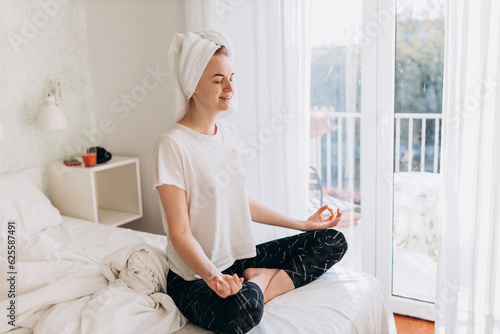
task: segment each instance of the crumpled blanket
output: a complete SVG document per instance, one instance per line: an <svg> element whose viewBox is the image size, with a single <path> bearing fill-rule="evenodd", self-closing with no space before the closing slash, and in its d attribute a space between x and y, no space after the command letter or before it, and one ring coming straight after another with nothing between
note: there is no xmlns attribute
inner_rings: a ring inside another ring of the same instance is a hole
<svg viewBox="0 0 500 334"><path fill-rule="evenodd" d="M122 280L132 289L140 293L149 295L158 292L166 293L166 276L168 269L166 258L166 254L158 248L144 243L137 243L119 249L103 258L100 262L101 271L111 285L118 278Z"/></svg>
<svg viewBox="0 0 500 334"><path fill-rule="evenodd" d="M161 322L167 323L163 328L164 333L170 324L172 332L183 327L187 322L187 320L178 309L172 299L166 293L166 277L168 269L165 252L156 247L143 243L137 243L119 249L103 258L100 262L100 267L103 274L109 282L109 285L119 290L123 289L125 285L136 292L143 296L148 296L161 305L166 311L161 318ZM122 304L127 301L120 298ZM153 307L160 308L158 304Z"/></svg>

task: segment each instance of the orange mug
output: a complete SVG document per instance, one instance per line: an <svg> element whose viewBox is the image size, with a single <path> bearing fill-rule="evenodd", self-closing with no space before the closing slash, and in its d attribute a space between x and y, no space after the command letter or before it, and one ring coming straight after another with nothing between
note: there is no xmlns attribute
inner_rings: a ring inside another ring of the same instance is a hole
<svg viewBox="0 0 500 334"><path fill-rule="evenodd" d="M96 165L96 161L97 153L95 148L90 148L86 150L86 153L83 153L82 156L85 167L92 167Z"/></svg>

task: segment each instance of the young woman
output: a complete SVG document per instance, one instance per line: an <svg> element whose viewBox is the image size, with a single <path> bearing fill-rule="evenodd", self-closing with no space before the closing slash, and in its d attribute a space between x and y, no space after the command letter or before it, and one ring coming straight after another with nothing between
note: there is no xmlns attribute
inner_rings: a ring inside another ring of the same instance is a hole
<svg viewBox="0 0 500 334"><path fill-rule="evenodd" d="M169 61L174 79L177 122L157 139L154 152L154 188L158 190L163 223L168 240L166 248L169 267L167 291L183 314L193 323L212 331L222 333L245 333L258 324L263 314L264 304L275 297L313 281L341 259L347 250L347 243L342 233L330 228L337 225L342 215L325 205L305 221L293 219L278 213L247 197L246 177L238 150L242 143L234 127L221 118L235 112L235 91L231 43L224 34L210 29L194 33L178 34L174 37L169 54ZM252 221L260 223L296 229L307 232L254 246L251 228ZM325 219L321 214L327 209L331 215Z"/></svg>

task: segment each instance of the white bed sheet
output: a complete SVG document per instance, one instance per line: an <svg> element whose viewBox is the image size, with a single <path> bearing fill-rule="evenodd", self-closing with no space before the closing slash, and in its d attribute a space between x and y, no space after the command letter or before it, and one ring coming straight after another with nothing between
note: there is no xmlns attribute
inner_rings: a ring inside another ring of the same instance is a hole
<svg viewBox="0 0 500 334"><path fill-rule="evenodd" d="M388 298L379 283L373 276L363 273L356 272L339 266L335 266L317 280L305 286L278 297L267 303L262 321L251 333L256 334L267 333L271 334L282 333L368 333L373 334L396 333L393 315ZM62 226L46 229L44 233L58 241L65 250L69 250L93 261L98 261L107 254L132 243L143 242L163 248L167 237L158 235L102 225L64 216ZM176 333L178 334L210 333L194 325L189 324Z"/></svg>

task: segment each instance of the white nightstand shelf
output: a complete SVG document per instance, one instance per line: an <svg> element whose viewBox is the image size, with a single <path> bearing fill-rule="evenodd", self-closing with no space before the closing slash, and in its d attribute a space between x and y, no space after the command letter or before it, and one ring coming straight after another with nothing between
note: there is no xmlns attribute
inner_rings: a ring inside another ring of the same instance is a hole
<svg viewBox="0 0 500 334"><path fill-rule="evenodd" d="M48 184L49 197L53 205L64 215L114 226L122 225L142 217L142 203L140 189L139 164L137 158L123 157L114 157L109 161L94 167L74 166L69 167L60 162L49 164L46 171Z"/></svg>

